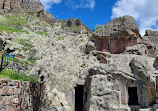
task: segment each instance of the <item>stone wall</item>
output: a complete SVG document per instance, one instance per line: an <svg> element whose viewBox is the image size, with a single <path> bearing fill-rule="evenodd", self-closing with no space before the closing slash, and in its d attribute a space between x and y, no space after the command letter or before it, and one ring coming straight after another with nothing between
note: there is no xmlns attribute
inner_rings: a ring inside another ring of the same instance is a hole
<svg viewBox="0 0 158 111"><path fill-rule="evenodd" d="M97 42L97 50L107 52L111 52L109 53L116 54L123 53L126 49L126 47L137 45L137 38L135 37L131 37L133 38L125 39L122 38L118 39L110 39L106 38L98 39Z"/></svg>
<svg viewBox="0 0 158 111"><path fill-rule="evenodd" d="M28 82L24 82L13 80L4 79L0 79L0 111L31 111L35 110L38 111L38 108L40 104L40 90L39 92L40 87L36 84L32 84ZM39 87L37 91L37 86ZM37 105L38 103L38 107Z"/></svg>

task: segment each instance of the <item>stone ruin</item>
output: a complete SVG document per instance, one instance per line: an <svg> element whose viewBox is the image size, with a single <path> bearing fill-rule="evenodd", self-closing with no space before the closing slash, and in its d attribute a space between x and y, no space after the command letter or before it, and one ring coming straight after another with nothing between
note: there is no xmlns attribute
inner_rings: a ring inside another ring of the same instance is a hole
<svg viewBox="0 0 158 111"><path fill-rule="evenodd" d="M138 27L132 16L124 16L112 20L97 30L93 33L93 37L95 37L96 43L96 50L91 51L90 53L97 58L101 63L90 69L88 75L83 83L79 83L75 89L75 93L72 99L75 99L74 110L77 111L158 111L158 67L157 46L157 32L153 31L146 31L146 35L143 37L140 36Z"/></svg>
<svg viewBox="0 0 158 111"><path fill-rule="evenodd" d="M126 16L118 18L112 20L98 29L94 31L94 37L95 37L97 41L96 46L97 46L97 50L102 51L109 52L113 54L117 54L122 53L126 50L126 47L137 45L137 39L140 38L139 29L133 17L129 16Z"/></svg>
<svg viewBox="0 0 158 111"><path fill-rule="evenodd" d="M84 94L85 99L84 104L84 111L157 111L158 107L158 86L157 88L158 82L158 70L156 70L153 66L155 60L154 58L146 57L142 58L141 56L132 55L124 54L126 55L121 55L110 56L114 59L110 61L112 62L111 63L103 65L103 66L96 67L90 70L89 75L86 80L85 91L85 96ZM125 64L123 63L126 62Z"/></svg>

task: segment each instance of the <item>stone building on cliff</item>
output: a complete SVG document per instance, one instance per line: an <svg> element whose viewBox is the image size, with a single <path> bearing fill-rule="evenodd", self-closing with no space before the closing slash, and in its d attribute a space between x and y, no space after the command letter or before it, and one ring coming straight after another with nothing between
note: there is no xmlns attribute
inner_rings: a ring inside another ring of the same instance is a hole
<svg viewBox="0 0 158 111"><path fill-rule="evenodd" d="M150 51L147 47L144 41L146 41L139 35L139 29L133 17L129 16L124 16L122 17L116 18L104 25L94 32L94 36L97 40L96 43L97 51L92 51L93 55L97 56L102 64L99 65L89 70L89 75L87 76L84 88L84 102L83 111L158 111L158 58L154 58L150 57ZM137 52L138 50L133 47L140 47L145 53ZM138 53L131 53L127 52L127 47L129 48ZM154 38L158 37L155 33Z"/></svg>
<svg viewBox="0 0 158 111"><path fill-rule="evenodd" d="M109 52L113 54L117 54L122 53L126 50L126 47L133 46L133 45L137 45L137 39L140 38L139 29L133 17L129 16L124 16L122 17L116 18L112 20L106 24L102 26L98 29L94 31L93 35L97 40L96 47L97 45L97 50L102 51Z"/></svg>

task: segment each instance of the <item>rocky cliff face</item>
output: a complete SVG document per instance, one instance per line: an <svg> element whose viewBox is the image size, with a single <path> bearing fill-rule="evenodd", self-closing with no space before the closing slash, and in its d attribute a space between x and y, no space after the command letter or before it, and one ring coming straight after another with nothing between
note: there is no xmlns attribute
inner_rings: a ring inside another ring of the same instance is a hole
<svg viewBox="0 0 158 111"><path fill-rule="evenodd" d="M19 12L23 9L21 8L26 9L30 9L39 11L43 9L44 9L42 4L41 4L40 0L1 0L0 3L0 9L4 9L6 11L17 12Z"/></svg>
<svg viewBox="0 0 158 111"><path fill-rule="evenodd" d="M61 27L64 31L76 33L81 34L87 34L90 38L92 35L92 30L90 29L82 23L82 21L78 19L71 18L68 20L59 20L55 21L62 24L60 25L63 27Z"/></svg>
<svg viewBox="0 0 158 111"><path fill-rule="evenodd" d="M22 7L21 6L21 1L19 0L1 0L0 3L0 9L4 9L6 11L18 12L21 11Z"/></svg>
<svg viewBox="0 0 158 111"><path fill-rule="evenodd" d="M147 47L148 56L152 57L156 57L156 56L158 53L158 31L156 31L146 30L146 33L142 39L141 38L140 44L145 44Z"/></svg>
<svg viewBox="0 0 158 111"><path fill-rule="evenodd" d="M38 15L36 16L41 17L39 18L43 21L50 21L55 18L54 17L54 16L48 12L44 10L44 8L40 1L41 0L1 0L0 3L0 9L4 10L5 12L18 13L25 11L31 14L32 13L38 13Z"/></svg>
<svg viewBox="0 0 158 111"><path fill-rule="evenodd" d="M43 5L41 4L40 0L20 0L22 3L22 7L25 9L30 9L40 11L44 9Z"/></svg>

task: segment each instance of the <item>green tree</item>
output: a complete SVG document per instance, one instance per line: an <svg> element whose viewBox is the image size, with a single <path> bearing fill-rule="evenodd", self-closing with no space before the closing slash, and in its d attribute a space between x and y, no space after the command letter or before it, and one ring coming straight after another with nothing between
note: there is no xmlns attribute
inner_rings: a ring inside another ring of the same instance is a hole
<svg viewBox="0 0 158 111"><path fill-rule="evenodd" d="M102 26L98 24L96 25L95 26L95 27L93 28L98 29Z"/></svg>

